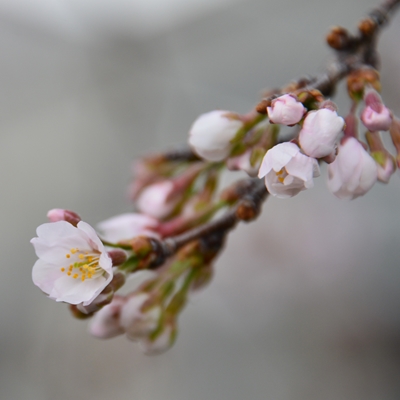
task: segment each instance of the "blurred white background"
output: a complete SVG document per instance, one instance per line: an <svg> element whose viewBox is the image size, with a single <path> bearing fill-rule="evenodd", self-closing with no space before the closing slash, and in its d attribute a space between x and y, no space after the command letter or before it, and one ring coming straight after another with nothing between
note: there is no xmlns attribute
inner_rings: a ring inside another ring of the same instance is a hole
<svg viewBox="0 0 400 400"><path fill-rule="evenodd" d="M210 286L192 298L180 321L180 334L173 349L158 357L144 357L136 346L123 337L102 342L88 336L85 322L71 318L66 306L49 300L31 283L31 269L36 257L29 242L48 210L55 207L75 210L91 225L111 216L131 209L125 197L131 159L145 153L184 144L190 124L200 114L218 107L244 113L256 105L262 89L281 85L293 78L321 71L330 54L323 41L329 27L338 24L354 29L359 19L376 3L372 0L304 0L212 0L0 0L0 126L1 208L0 247L3 258L0 285L0 398L6 400L134 399L139 400L269 399L274 400L397 400L400 396L400 281L399 210L400 182L397 174L387 186L377 184L366 197L350 202L341 202L329 194L325 185L326 169L314 188L290 200L268 199L263 216L256 223L239 227L229 239L227 248L216 264L216 275ZM381 38L383 97L395 113L400 114L400 18L398 14ZM348 102L341 86L337 99L342 116L347 112Z"/></svg>

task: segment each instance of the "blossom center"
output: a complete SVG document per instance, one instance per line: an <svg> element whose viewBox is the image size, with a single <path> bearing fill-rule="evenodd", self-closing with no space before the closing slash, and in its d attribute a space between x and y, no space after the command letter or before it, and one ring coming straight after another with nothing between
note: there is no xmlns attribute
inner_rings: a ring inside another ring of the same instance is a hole
<svg viewBox="0 0 400 400"><path fill-rule="evenodd" d="M285 168L283 167L282 169L276 172L275 173L279 182L283 184L284 182L284 180L288 174Z"/></svg>
<svg viewBox="0 0 400 400"><path fill-rule="evenodd" d="M74 279L81 279L81 281L84 281L100 275L105 271L99 266L100 253L91 252L87 251L83 252L76 248L71 248L69 253L66 254L66 258L70 260L71 264L67 267L61 267L61 272L65 272L68 276L70 276Z"/></svg>

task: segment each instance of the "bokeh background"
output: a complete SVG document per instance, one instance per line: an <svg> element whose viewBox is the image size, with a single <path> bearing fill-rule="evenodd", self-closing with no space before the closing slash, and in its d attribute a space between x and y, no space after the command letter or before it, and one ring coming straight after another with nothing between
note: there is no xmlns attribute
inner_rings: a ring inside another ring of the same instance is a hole
<svg viewBox="0 0 400 400"><path fill-rule="evenodd" d="M399 175L394 175L389 185L378 184L364 197L349 203L337 200L326 189L326 168L314 188L290 200L268 199L262 216L257 222L239 227L229 238L228 246L216 264L216 275L210 286L193 297L180 319L180 333L174 348L161 356L145 357L135 345L122 337L103 342L88 336L86 323L71 318L66 306L47 299L31 282L31 269L36 257L29 242L48 210L55 207L73 209L91 224L131 209L126 197L131 160L143 154L184 144L190 124L200 114L218 107L244 113L256 105L263 88L279 86L291 79L322 70L330 55L323 38L329 27L338 24L353 29L360 18L377 3L370 0L0 0L0 178L1 182L0 233L1 274L0 285L0 399L7 400L133 399L138 400L229 400L233 399L270 400L397 400L400 396L400 252ZM399 116L400 112L400 19L398 14L381 38L383 99ZM336 98L343 116L348 109L348 103L342 85Z"/></svg>

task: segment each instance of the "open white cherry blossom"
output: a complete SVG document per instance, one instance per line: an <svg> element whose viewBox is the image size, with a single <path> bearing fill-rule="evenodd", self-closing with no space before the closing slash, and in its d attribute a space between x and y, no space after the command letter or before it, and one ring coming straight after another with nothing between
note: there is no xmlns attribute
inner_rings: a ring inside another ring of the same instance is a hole
<svg viewBox="0 0 400 400"><path fill-rule="evenodd" d="M261 165L258 176L260 178L265 177L265 183L270 194L279 198L290 198L297 194L301 191L313 187L313 178L320 175L318 163L316 159L307 156L301 153L299 147L293 143L282 143L275 146L266 153Z"/></svg>
<svg viewBox="0 0 400 400"><path fill-rule="evenodd" d="M37 236L31 240L38 258L33 268L32 275L33 283L51 298L59 302L88 305L95 299L111 280L113 275L112 262L94 229L88 224L82 221L76 227L65 221L42 224L37 229Z"/></svg>

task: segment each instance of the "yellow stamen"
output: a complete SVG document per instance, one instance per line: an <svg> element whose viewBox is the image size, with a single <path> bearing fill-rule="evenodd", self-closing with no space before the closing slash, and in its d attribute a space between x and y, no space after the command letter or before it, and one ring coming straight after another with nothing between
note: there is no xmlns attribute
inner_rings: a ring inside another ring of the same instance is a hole
<svg viewBox="0 0 400 400"><path fill-rule="evenodd" d="M66 254L66 258L70 258L70 254Z"/></svg>
<svg viewBox="0 0 400 400"><path fill-rule="evenodd" d="M72 249L70 250L72 254L76 254L74 253L78 252L78 249L74 248L70 248Z"/></svg>
<svg viewBox="0 0 400 400"><path fill-rule="evenodd" d="M81 280L84 281L86 277L85 275L82 275Z"/></svg>
<svg viewBox="0 0 400 400"><path fill-rule="evenodd" d="M71 272L69 270L67 274L69 276L71 276Z"/></svg>
<svg viewBox="0 0 400 400"><path fill-rule="evenodd" d="M74 274L73 277L75 280L78 276L78 274Z"/></svg>
<svg viewBox="0 0 400 400"><path fill-rule="evenodd" d="M78 258L79 256L79 259L83 259L86 257L82 254L79 254Z"/></svg>
<svg viewBox="0 0 400 400"><path fill-rule="evenodd" d="M63 266L61 269L61 272L64 272L65 270L65 268Z"/></svg>

